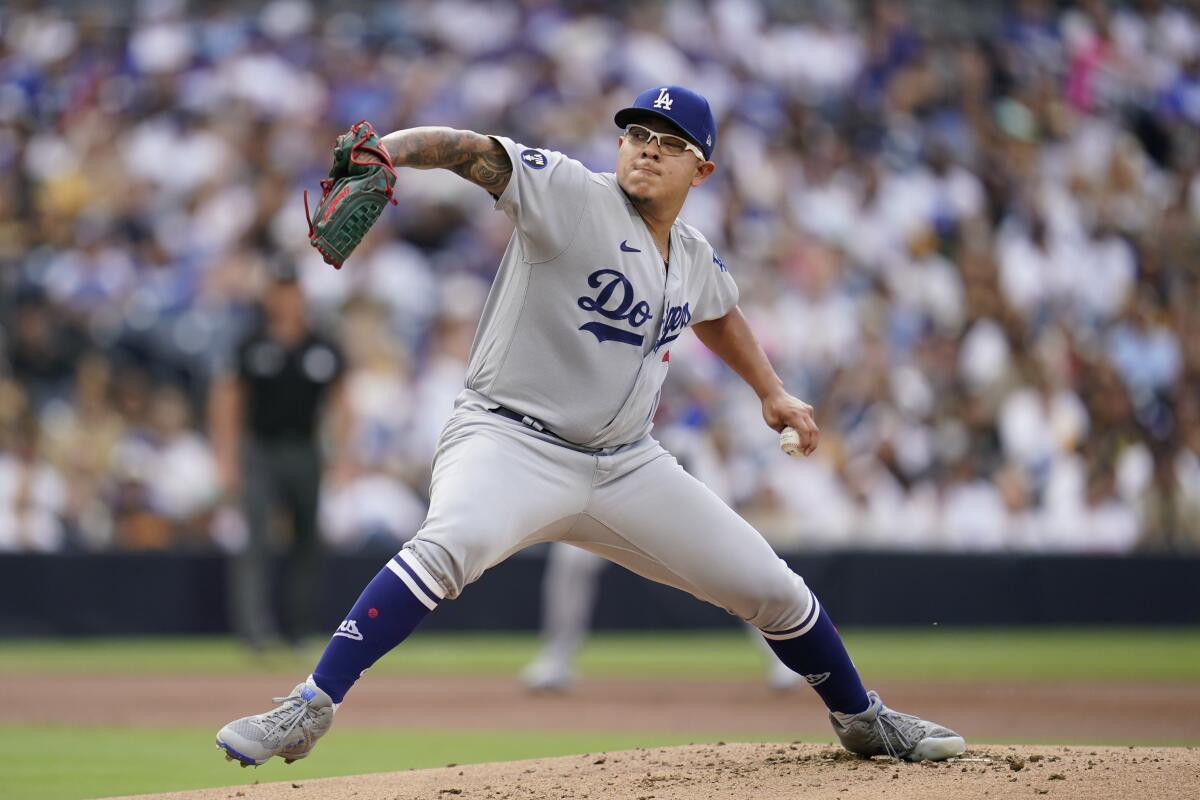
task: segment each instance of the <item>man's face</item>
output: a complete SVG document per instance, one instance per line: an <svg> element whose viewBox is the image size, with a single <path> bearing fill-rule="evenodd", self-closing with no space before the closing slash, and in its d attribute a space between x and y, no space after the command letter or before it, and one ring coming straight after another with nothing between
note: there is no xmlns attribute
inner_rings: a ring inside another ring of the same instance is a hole
<svg viewBox="0 0 1200 800"><path fill-rule="evenodd" d="M701 184L714 169L712 162L704 162L689 150L677 156L670 156L662 153L656 140L640 143L627 136L620 137L616 171L618 183L635 203L662 202L681 205L690 188ZM657 132L682 136L682 131L668 121L652 115L634 118L633 122Z"/></svg>
<svg viewBox="0 0 1200 800"><path fill-rule="evenodd" d="M275 322L293 322L303 319L305 314L305 297L298 281L276 281L271 283L265 295L264 302L268 314Z"/></svg>

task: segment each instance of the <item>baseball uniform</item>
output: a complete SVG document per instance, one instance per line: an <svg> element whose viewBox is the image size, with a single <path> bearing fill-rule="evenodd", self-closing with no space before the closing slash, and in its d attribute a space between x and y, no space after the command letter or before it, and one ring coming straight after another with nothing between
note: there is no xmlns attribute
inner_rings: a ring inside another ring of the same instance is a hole
<svg viewBox="0 0 1200 800"><path fill-rule="evenodd" d="M590 550L652 580L674 586L724 608L772 636L798 636L815 616L813 595L750 525L688 473L648 433L669 363L671 345L687 326L726 315L737 303L737 287L725 265L699 231L677 220L670 233L670 268L665 265L643 220L611 174L597 174L562 154L495 137L513 161L513 175L496 204L516 225L487 301L471 353L465 388L443 433L434 462L430 511L419 533L403 548L402 558L433 578L437 597L454 598L487 569L519 550L542 541L566 541ZM503 408L528 420L527 424L493 412Z"/></svg>

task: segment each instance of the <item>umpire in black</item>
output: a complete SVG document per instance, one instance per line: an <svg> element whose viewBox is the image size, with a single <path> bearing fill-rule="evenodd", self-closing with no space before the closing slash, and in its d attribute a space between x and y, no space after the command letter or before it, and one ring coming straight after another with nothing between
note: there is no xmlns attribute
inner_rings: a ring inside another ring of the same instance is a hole
<svg viewBox="0 0 1200 800"><path fill-rule="evenodd" d="M269 265L270 276L258 316L212 384L209 410L212 439L226 496L240 503L248 530L246 546L230 561L228 606L236 633L250 647L258 650L283 638L298 645L312 617L310 603L318 588L321 549L317 519L322 460L318 434L323 408L341 404L343 359L337 345L310 328L304 295L292 263L276 260ZM279 585L282 609L278 625L274 611L275 583L272 569L278 548L273 523L282 516L290 523L291 536L284 547Z"/></svg>

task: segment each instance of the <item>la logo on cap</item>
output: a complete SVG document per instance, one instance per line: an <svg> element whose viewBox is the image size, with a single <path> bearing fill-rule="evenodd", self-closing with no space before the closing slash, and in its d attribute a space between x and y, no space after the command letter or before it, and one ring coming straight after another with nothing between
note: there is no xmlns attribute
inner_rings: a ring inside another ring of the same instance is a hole
<svg viewBox="0 0 1200 800"><path fill-rule="evenodd" d="M653 104L654 108L661 108L670 111L672 106L673 101L668 92L668 88L664 87L660 89L660 94Z"/></svg>

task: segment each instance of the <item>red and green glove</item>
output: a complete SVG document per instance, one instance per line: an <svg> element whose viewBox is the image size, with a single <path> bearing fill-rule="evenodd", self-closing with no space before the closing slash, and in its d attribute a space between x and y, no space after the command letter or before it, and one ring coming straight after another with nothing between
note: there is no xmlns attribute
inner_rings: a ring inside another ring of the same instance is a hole
<svg viewBox="0 0 1200 800"><path fill-rule="evenodd" d="M369 122L361 121L336 140L329 176L321 181L322 196L314 214L309 215L307 196L305 191L305 209L308 220L310 244L320 252L326 262L339 269L378 218L388 203L397 204L392 194L397 179L395 169L377 134Z"/></svg>

